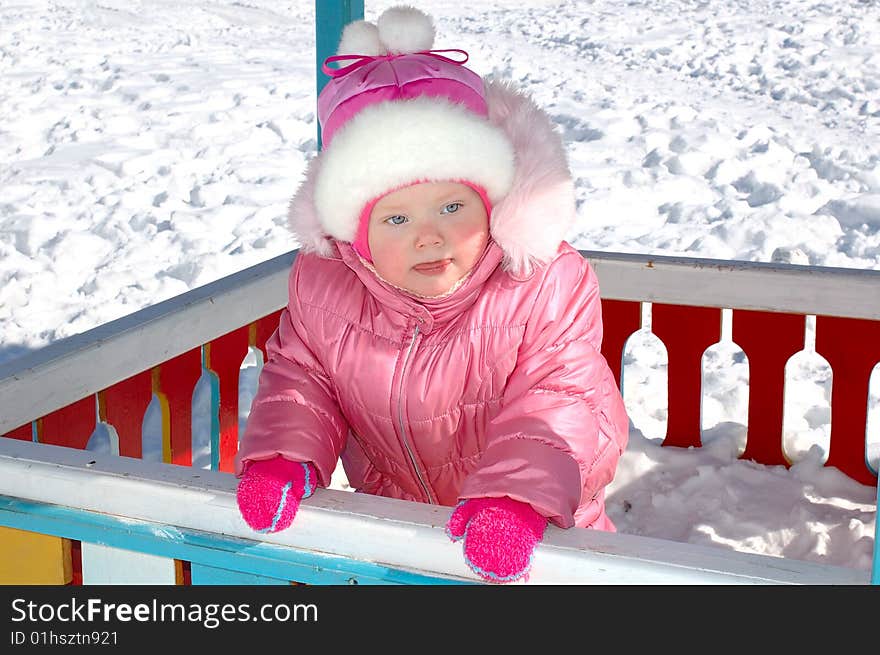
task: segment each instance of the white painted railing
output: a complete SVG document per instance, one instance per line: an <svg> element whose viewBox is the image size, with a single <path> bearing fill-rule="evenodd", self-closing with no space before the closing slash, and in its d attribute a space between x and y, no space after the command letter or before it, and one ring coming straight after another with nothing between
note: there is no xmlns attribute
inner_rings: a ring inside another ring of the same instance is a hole
<svg viewBox="0 0 880 655"><path fill-rule="evenodd" d="M0 434L110 386L136 373L171 359L284 306L287 299L287 278L296 250L82 333L59 341L0 366Z"/></svg>
<svg viewBox="0 0 880 655"><path fill-rule="evenodd" d="M152 526L152 532L173 541L182 529L230 538L277 545L311 554L345 558L356 568L358 563L380 564L395 570L448 581L479 581L463 563L460 544L452 543L443 530L451 509L335 490L320 490L304 503L292 528L272 535L255 535L240 518L234 498L235 478L228 474L8 439L0 439L0 495L110 516ZM868 584L870 575L866 571L623 534L577 529L563 530L550 526L534 557L529 584ZM134 539L126 548L138 549Z"/></svg>
<svg viewBox="0 0 880 655"><path fill-rule="evenodd" d="M833 316L880 320L880 271L754 262L582 251L597 273L603 298L674 304Z"/></svg>

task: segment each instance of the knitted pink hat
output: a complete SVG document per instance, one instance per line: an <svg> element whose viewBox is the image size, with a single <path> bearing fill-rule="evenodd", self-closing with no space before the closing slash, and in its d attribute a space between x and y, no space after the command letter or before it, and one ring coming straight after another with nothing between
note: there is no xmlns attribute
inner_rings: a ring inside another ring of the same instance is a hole
<svg viewBox="0 0 880 655"><path fill-rule="evenodd" d="M388 8L374 24L360 20L345 26L336 56L326 59L324 70L331 78L318 97L318 115L324 147L315 182L314 198L317 217L326 233L339 240L357 244L360 255L370 257L361 225L365 210L386 194L412 184L429 181L458 181L477 189L489 211L509 192L514 174L514 148L502 130L489 121L482 78L464 66L468 55L460 50L431 51L435 33L431 18L415 8L405 6ZM341 69L329 68L333 62L345 63Z"/></svg>

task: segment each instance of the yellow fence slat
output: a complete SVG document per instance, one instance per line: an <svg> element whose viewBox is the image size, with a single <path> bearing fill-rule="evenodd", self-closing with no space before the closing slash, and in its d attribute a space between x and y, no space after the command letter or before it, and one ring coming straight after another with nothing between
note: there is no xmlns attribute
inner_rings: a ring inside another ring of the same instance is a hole
<svg viewBox="0 0 880 655"><path fill-rule="evenodd" d="M0 584L9 585L64 585L70 583L72 579L71 545L68 539L10 528L0 527Z"/></svg>

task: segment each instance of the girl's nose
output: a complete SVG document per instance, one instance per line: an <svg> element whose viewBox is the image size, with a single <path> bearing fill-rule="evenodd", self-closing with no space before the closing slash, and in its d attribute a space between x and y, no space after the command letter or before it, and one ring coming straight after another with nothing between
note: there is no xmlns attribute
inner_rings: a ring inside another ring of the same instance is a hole
<svg viewBox="0 0 880 655"><path fill-rule="evenodd" d="M423 249L427 247L440 247L443 243L443 238L439 230L433 224L429 224L422 227L417 234L416 247L419 249Z"/></svg>

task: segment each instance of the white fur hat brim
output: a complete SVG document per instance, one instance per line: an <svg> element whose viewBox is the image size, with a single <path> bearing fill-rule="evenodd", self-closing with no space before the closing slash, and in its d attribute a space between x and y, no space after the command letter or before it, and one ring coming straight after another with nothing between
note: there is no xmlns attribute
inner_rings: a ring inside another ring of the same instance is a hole
<svg viewBox="0 0 880 655"><path fill-rule="evenodd" d="M510 191L516 167L514 149L504 132L488 120L461 106L436 97L420 97L414 99L390 101L369 106L352 118L335 134L332 144L319 155L322 161L315 180L314 201L318 220L327 234L339 240L351 242L355 239L361 213L369 202L405 185L426 181L464 181L481 186L494 206Z"/></svg>

